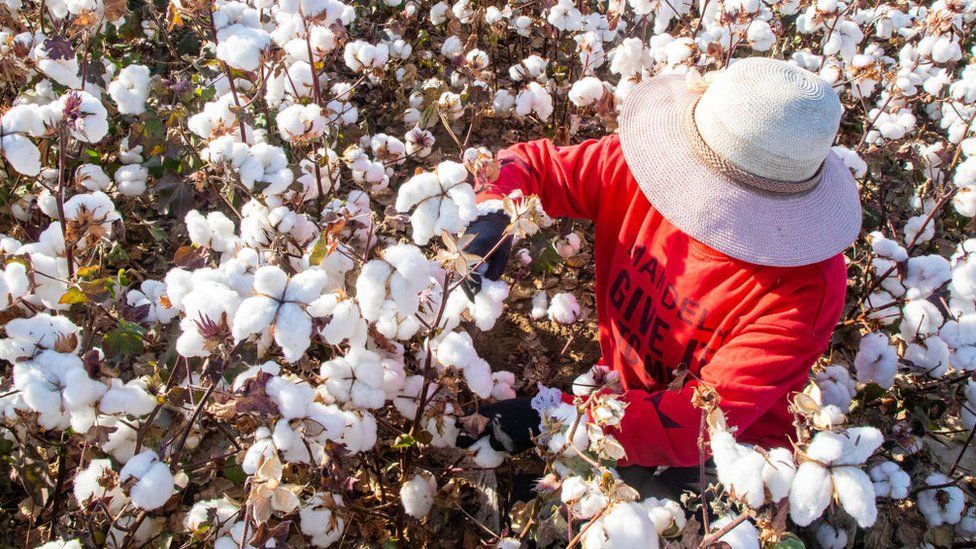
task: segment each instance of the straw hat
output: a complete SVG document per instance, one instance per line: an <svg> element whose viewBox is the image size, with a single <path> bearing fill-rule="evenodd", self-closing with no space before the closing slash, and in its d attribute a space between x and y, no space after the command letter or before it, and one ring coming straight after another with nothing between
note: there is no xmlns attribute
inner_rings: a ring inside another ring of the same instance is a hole
<svg viewBox="0 0 976 549"><path fill-rule="evenodd" d="M648 200L671 223L695 239L733 258L767 266L799 266L823 261L845 250L859 234L862 214L857 186L848 168L831 149L843 109L832 87L816 75L785 61L748 57L719 72L701 75L653 77L635 86L624 103L620 124L620 141L627 164Z"/></svg>

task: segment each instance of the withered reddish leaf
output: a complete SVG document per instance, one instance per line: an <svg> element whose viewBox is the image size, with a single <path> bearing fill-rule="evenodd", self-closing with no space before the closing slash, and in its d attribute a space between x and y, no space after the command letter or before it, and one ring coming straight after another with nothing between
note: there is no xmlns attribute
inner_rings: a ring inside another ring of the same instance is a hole
<svg viewBox="0 0 976 549"><path fill-rule="evenodd" d="M236 409L239 414L252 413L263 415L277 415L280 413L278 407L266 392L266 384L273 377L270 373L261 371L255 377L245 382L242 388L243 395L237 399L236 405Z"/></svg>
<svg viewBox="0 0 976 549"><path fill-rule="evenodd" d="M44 40L44 49L48 58L52 60L58 60L71 59L76 55L71 45L66 39L59 37L52 37Z"/></svg>

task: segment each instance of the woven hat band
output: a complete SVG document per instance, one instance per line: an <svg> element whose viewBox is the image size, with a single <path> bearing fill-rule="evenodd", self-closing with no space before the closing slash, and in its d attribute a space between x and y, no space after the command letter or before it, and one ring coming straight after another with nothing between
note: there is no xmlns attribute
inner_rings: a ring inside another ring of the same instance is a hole
<svg viewBox="0 0 976 549"><path fill-rule="evenodd" d="M798 194L807 192L815 188L822 179L823 171L823 162L811 178L800 181L782 181L759 177L740 168L710 148L701 135L695 120L695 109L699 103L696 99L684 113L683 128L689 140L691 147L696 155L704 164L739 184L749 187L773 193L784 194Z"/></svg>

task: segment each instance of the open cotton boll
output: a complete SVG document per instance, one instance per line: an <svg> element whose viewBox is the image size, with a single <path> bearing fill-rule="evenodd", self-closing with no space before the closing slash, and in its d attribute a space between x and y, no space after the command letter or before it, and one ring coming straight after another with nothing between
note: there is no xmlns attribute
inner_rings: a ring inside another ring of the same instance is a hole
<svg viewBox="0 0 976 549"><path fill-rule="evenodd" d="M785 448L777 447L769 451L762 469L762 479L772 501L776 503L788 496L796 470L792 452Z"/></svg>
<svg viewBox="0 0 976 549"><path fill-rule="evenodd" d="M244 300L236 311L231 333L237 343L255 334L268 333L274 327L274 340L281 349L286 362L294 362L301 358L311 343L312 321L305 307L319 296L326 282L326 274L318 270L310 270L302 272L289 279L284 271L275 266L266 266L256 270L254 282L254 295Z"/></svg>
<svg viewBox="0 0 976 549"><path fill-rule="evenodd" d="M159 460L158 454L151 450L146 450L129 460L119 473L119 481L124 484L130 478L136 480L129 490L129 495L132 503L139 508L148 511L161 507L170 497L174 491L174 480L168 466Z"/></svg>
<svg viewBox="0 0 976 549"><path fill-rule="evenodd" d="M971 431L976 425L976 381L968 381L964 389L964 398L963 405L960 412L960 419L965 427Z"/></svg>
<svg viewBox="0 0 976 549"><path fill-rule="evenodd" d="M618 502L603 516L589 526L582 538L582 548L587 549L630 549L636 547L640 547L648 549L656 549L660 546L657 533L653 522L640 504L633 502Z"/></svg>
<svg viewBox="0 0 976 549"><path fill-rule="evenodd" d="M944 340L937 336L930 336L909 344L904 353L903 359L910 364L912 371L925 374L931 377L940 377L947 372L950 360L950 349Z"/></svg>
<svg viewBox="0 0 976 549"><path fill-rule="evenodd" d="M762 506L765 501L763 474L765 462L764 457L752 448L736 443L732 434L726 431L715 431L710 434L710 445L715 463L718 477L728 492L744 502L751 507L758 508Z"/></svg>
<svg viewBox="0 0 976 549"><path fill-rule="evenodd" d="M843 412L847 412L856 393L856 384L846 367L838 364L833 364L815 373L814 382L806 391L822 406L832 405L837 407Z"/></svg>
<svg viewBox="0 0 976 549"><path fill-rule="evenodd" d="M416 175L403 184L398 191L395 206L398 213L414 210L411 216L412 235L415 243L419 245L426 245L432 237L444 231L452 234L461 232L478 215L473 188L467 181L469 174L464 165L449 160L439 163L433 172L426 172Z"/></svg>
<svg viewBox="0 0 976 549"><path fill-rule="evenodd" d="M233 524L232 520L239 512L240 507L225 497L213 499L202 500L195 503L185 515L183 522L185 528L192 533L205 536L213 532L218 536L227 535Z"/></svg>
<svg viewBox="0 0 976 549"><path fill-rule="evenodd" d="M386 392L384 388L384 378L385 370L380 355L372 351L353 347L345 356L322 363L320 374L325 380L326 388L331 396L341 402L351 402L360 409L374 409L382 407L386 399Z"/></svg>
<svg viewBox="0 0 976 549"><path fill-rule="evenodd" d="M138 115L145 112L145 105L149 90L150 73L149 68L143 65L129 65L120 70L116 77L108 86L108 93L116 103L120 113L130 115Z"/></svg>
<svg viewBox="0 0 976 549"><path fill-rule="evenodd" d="M687 522L687 518L685 512L679 503L670 499L649 497L640 502L648 514L653 523L658 534L662 536L674 534L681 531L685 526Z"/></svg>
<svg viewBox="0 0 976 549"><path fill-rule="evenodd" d="M120 193L126 196L140 196L146 191L149 174L147 169L137 164L132 164L119 167L114 174L114 179Z"/></svg>
<svg viewBox="0 0 976 549"><path fill-rule="evenodd" d="M322 114L321 106L313 104L305 105L293 104L280 111L276 116L276 124L282 138L291 142L302 142L316 139L322 135L327 125L326 119Z"/></svg>
<svg viewBox="0 0 976 549"><path fill-rule="evenodd" d="M10 262L4 269L0 270L0 311L4 310L13 304L15 301L28 294L30 290L30 283L26 266L22 263L16 262Z"/></svg>
<svg viewBox="0 0 976 549"><path fill-rule="evenodd" d="M815 531L815 536L822 549L846 549L848 538L846 531L841 529L837 529L825 522L819 522Z"/></svg>
<svg viewBox="0 0 976 549"><path fill-rule="evenodd" d="M875 493L878 497L889 497L892 499L903 499L908 496L911 480L908 474L895 463L891 461L884 461L870 468L869 475L874 485Z"/></svg>
<svg viewBox="0 0 976 549"><path fill-rule="evenodd" d="M85 91L72 90L61 97L59 104L63 113L63 120L67 123L70 134L74 138L87 143L96 143L102 140L108 132L108 126L107 111L99 99Z"/></svg>
<svg viewBox="0 0 976 549"><path fill-rule="evenodd" d="M580 306L574 294L570 293L558 293L552 298L547 311L549 318L554 321L563 324L570 324L575 321L580 311Z"/></svg>
<svg viewBox="0 0 976 549"><path fill-rule="evenodd" d="M40 171L41 166L40 161L40 151L30 139L20 134L9 134L0 136L0 148L7 163L18 173L28 176L36 176Z"/></svg>
<svg viewBox="0 0 976 549"><path fill-rule="evenodd" d="M929 296L951 279L950 262L942 256L934 255L915 256L907 259L907 270L903 282L908 291L906 295L909 299L923 299Z"/></svg>
<svg viewBox="0 0 976 549"><path fill-rule="evenodd" d="M462 371L466 382L470 390L481 398L487 398L491 396L493 385L490 367L486 361L479 357L475 348L470 334L463 332L451 332L440 338L435 351L435 357L443 366L456 368Z"/></svg>
<svg viewBox="0 0 976 549"><path fill-rule="evenodd" d="M479 329L487 331L493 328L497 320L504 311L504 304L510 293L510 288L508 284L501 280L494 281L483 278L480 290L469 307L469 311Z"/></svg>
<svg viewBox="0 0 976 549"><path fill-rule="evenodd" d="M115 473L112 468L110 459L94 459L83 469L75 475L73 483L73 492L76 502L83 508L94 501L102 501L113 514L121 510L128 500L115 478Z"/></svg>
<svg viewBox="0 0 976 549"><path fill-rule="evenodd" d="M518 94L515 100L515 111L518 116L525 117L535 113L541 120L546 121L552 115L553 109L553 98L547 89L537 82L533 81L527 85L525 89Z"/></svg>
<svg viewBox="0 0 976 549"><path fill-rule="evenodd" d="M300 513L300 527L303 534L311 538L311 544L316 547L329 547L341 539L346 527L346 520L336 511L344 505L342 497L338 494L324 492L313 495L302 507Z"/></svg>
<svg viewBox="0 0 976 549"><path fill-rule="evenodd" d="M149 414L155 407L157 403L156 397L148 391L145 379L139 378L123 383L121 379L113 378L107 391L102 397L99 403L99 408L102 413L125 415L137 417Z"/></svg>
<svg viewBox="0 0 976 549"><path fill-rule="evenodd" d="M270 45L270 35L263 29L236 23L217 30L216 37L217 41L216 56L233 68L246 71L253 71L258 68L263 50Z"/></svg>
<svg viewBox="0 0 976 549"><path fill-rule="evenodd" d="M830 503L833 495L833 486L830 472L817 462L803 462L798 466L791 489L789 497L790 507L790 517L798 526L807 526L821 516Z"/></svg>
<svg viewBox="0 0 976 549"><path fill-rule="evenodd" d="M579 476L571 476L563 480L560 490L560 500L567 505L575 518L586 520L590 519L606 507L609 501L597 480L587 480Z"/></svg>
<svg viewBox="0 0 976 549"><path fill-rule="evenodd" d="M53 50L58 44L59 40L41 40L34 49L33 56L36 60L37 69L47 77L61 85L70 88L78 88L82 84L79 75L79 65L76 54L72 51L66 56L56 54Z"/></svg>
<svg viewBox="0 0 976 549"><path fill-rule="evenodd" d="M544 290L540 290L533 295L531 304L532 306L530 315L533 319L538 320L546 316L547 317L549 304L547 295Z"/></svg>
<svg viewBox="0 0 976 549"><path fill-rule="evenodd" d="M468 451L474 453L473 461L477 467L492 469L499 467L504 461L507 453L497 451L491 446L489 437L486 436L481 438L469 447Z"/></svg>
<svg viewBox="0 0 976 549"><path fill-rule="evenodd" d="M882 332L872 332L862 337L859 348L854 360L854 364L858 381L862 383L877 383L883 388L889 388L893 385L898 363L898 356L895 348L889 344L887 335Z"/></svg>
<svg viewBox="0 0 976 549"><path fill-rule="evenodd" d="M578 416L578 411L575 406L561 402L546 411L543 423L553 422L559 425L557 432L549 432L548 448L552 453L557 453L564 457L572 457L577 455L577 449L582 451L588 448L590 441L587 429L581 427L586 425L584 420L580 420L579 425L574 432L571 445L569 438L570 431Z"/></svg>
<svg viewBox="0 0 976 549"><path fill-rule="evenodd" d="M569 99L578 107L586 107L591 105L598 101L603 95L605 90L603 83L600 79L592 76L587 76L573 83L568 95Z"/></svg>
<svg viewBox="0 0 976 549"><path fill-rule="evenodd" d="M357 40L352 42L347 43L344 50L343 59L347 67L354 72L368 72L377 71L384 68L389 59L389 47L385 44L378 44L374 45L361 40Z"/></svg>
<svg viewBox="0 0 976 549"><path fill-rule="evenodd" d="M848 514L855 519L859 526L867 528L873 525L877 519L876 497L873 484L867 474L859 468L851 466L836 467L831 470L835 493L841 505Z"/></svg>
<svg viewBox="0 0 976 549"><path fill-rule="evenodd" d="M81 549L83 547L78 539L64 540L60 538L40 545L35 549Z"/></svg>
<svg viewBox="0 0 976 549"><path fill-rule="evenodd" d="M516 398L516 393L513 387L516 383L515 374L509 371L497 371L492 373L493 387L491 393L491 398L498 400L506 400Z"/></svg>
<svg viewBox="0 0 976 549"><path fill-rule="evenodd" d="M424 471L422 471L403 484L399 492L401 501L405 512L409 515L415 518L420 519L424 518L432 508L437 488L436 482L431 474Z"/></svg>
<svg viewBox="0 0 976 549"><path fill-rule="evenodd" d="M750 520L745 520L717 540L719 542L724 542L732 549L760 549L759 532ZM717 531L729 524L734 520L734 516L726 516L714 521L710 525L713 530Z"/></svg>
<svg viewBox="0 0 976 549"><path fill-rule="evenodd" d="M277 406L282 418L289 419L306 417L308 409L315 397L314 389L308 383L298 383L276 375L267 381L265 392Z"/></svg>
<svg viewBox="0 0 976 549"><path fill-rule="evenodd" d="M942 314L936 306L927 300L921 299L913 299L906 302L902 309L903 317L900 326L901 335L904 340L911 341L917 338L923 338L937 333L944 321Z"/></svg>
<svg viewBox="0 0 976 549"><path fill-rule="evenodd" d="M926 486L943 486L941 488L922 490L918 492L917 500L918 508L931 528L947 524L955 524L960 522L965 505L965 495L959 487L952 485L944 486L950 483L950 479L944 474L937 472L932 472L925 480Z"/></svg>
<svg viewBox="0 0 976 549"><path fill-rule="evenodd" d="M85 188L90 191L104 191L110 186L111 180L99 165L92 164L83 164L76 169L74 176L74 181Z"/></svg>

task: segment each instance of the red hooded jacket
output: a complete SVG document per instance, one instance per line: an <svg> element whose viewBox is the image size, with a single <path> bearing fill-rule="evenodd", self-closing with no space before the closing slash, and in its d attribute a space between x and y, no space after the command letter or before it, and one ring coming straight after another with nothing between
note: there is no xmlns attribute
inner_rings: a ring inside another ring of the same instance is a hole
<svg viewBox="0 0 976 549"><path fill-rule="evenodd" d="M841 254L819 263L800 267L768 267L737 260L708 247L676 228L649 203L629 170L616 134L574 146L556 147L548 139L518 144L498 154L503 166L496 182L478 196L480 201L501 197L515 190L538 197L549 216L592 219L595 228L596 298L603 363L619 372L628 404L619 432L613 432L627 452L627 463L648 466L694 466L699 462L697 443L701 413L690 403L698 379L717 390L729 424L737 427L738 440L770 447L787 445L794 418L788 409L788 396L806 386L811 366L824 351L845 304L846 266ZM679 391L666 391L674 370L683 363L696 375ZM694 181L674 183L686 186L690 201L695 201Z"/></svg>

